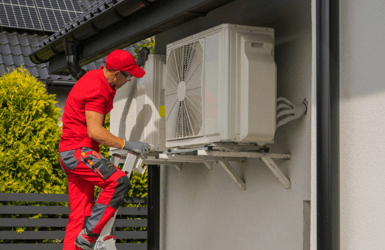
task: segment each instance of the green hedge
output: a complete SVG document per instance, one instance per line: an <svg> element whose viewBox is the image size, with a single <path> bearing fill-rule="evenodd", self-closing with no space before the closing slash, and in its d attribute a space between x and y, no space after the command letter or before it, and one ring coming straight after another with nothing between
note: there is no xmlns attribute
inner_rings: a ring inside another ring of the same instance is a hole
<svg viewBox="0 0 385 250"><path fill-rule="evenodd" d="M43 83L35 78L25 69L21 67L0 77L0 186L0 192L7 193L66 193L66 178L59 164L58 149L58 145L60 138L61 130L58 125L61 114L60 109L55 107L55 96L47 93Z"/></svg>

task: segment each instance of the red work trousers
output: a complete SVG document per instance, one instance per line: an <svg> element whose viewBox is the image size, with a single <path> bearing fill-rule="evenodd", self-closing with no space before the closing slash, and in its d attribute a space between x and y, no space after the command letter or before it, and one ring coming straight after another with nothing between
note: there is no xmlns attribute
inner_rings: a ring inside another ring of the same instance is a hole
<svg viewBox="0 0 385 250"><path fill-rule="evenodd" d="M73 244L76 238L85 226L87 231L96 236L99 234L105 225L112 217L130 188L129 179L126 174L115 166L110 167L115 168L108 178L104 180L88 163L84 162L84 153L90 153L93 149L85 148L70 151L60 152L60 162L68 178L68 186L69 202L71 211L69 215L69 220L66 228L66 232L64 240L64 250L81 250ZM94 206L94 187L97 186L103 189L100 193ZM91 155L93 164L98 163L98 157ZM90 217L86 224L85 217ZM104 172L101 168L99 172Z"/></svg>

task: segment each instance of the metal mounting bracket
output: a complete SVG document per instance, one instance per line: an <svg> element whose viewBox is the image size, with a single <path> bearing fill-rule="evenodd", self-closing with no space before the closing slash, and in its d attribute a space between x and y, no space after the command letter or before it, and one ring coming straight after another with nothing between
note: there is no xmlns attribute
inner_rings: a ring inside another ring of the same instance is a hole
<svg viewBox="0 0 385 250"><path fill-rule="evenodd" d="M246 190L246 185L244 181L242 180L241 179L232 167L228 162L227 160L220 160L219 163L225 170L235 182L238 186L239 187L240 187L242 191L245 190Z"/></svg>
<svg viewBox="0 0 385 250"><path fill-rule="evenodd" d="M229 161L238 161L245 162L247 158L261 159L268 167L286 189L290 189L291 185L290 181L282 172L273 160L274 159L278 159L291 160L291 154L285 154L253 152L247 151L251 149L233 151L232 149L223 151L214 150L212 146L208 146L208 147L188 149L169 150L160 154L153 154L144 159L143 164L161 164L174 166L178 171L182 171L182 163L202 163L210 170L215 162L219 163L241 190L246 190L246 183L241 179L230 164ZM115 165L124 162L125 156L120 154L116 155L112 154L113 156L111 160Z"/></svg>
<svg viewBox="0 0 385 250"><path fill-rule="evenodd" d="M203 163L210 171L212 168L212 162L203 162Z"/></svg>
<svg viewBox="0 0 385 250"><path fill-rule="evenodd" d="M178 171L181 171L182 169L182 163L171 163L173 164L169 164L175 167Z"/></svg>
<svg viewBox="0 0 385 250"><path fill-rule="evenodd" d="M264 156L261 158L269 168L282 184L286 189L290 189L291 188L291 184L287 177L285 176L272 159L272 158L268 156Z"/></svg>
<svg viewBox="0 0 385 250"><path fill-rule="evenodd" d="M200 156L213 157L221 157L228 158L232 157L254 158L258 158L262 159L272 172L286 189L290 189L291 185L290 181L288 179L282 172L273 160L273 158L278 159L284 159L289 160L292 156L289 154L282 154L268 153L246 152L222 151L218 151L200 150L201 149L194 151L194 155ZM233 179L239 187L239 182L230 172L226 170ZM220 164L226 169L224 165L225 163Z"/></svg>

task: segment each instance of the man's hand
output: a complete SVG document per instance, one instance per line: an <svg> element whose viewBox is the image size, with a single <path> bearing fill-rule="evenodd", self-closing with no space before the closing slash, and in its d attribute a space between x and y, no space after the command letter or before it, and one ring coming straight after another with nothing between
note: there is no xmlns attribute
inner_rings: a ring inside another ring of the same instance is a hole
<svg viewBox="0 0 385 250"><path fill-rule="evenodd" d="M142 142L130 142L126 141L124 146L123 149L140 153L142 154L143 158L147 158L147 154L148 154L150 150L150 146L148 143Z"/></svg>

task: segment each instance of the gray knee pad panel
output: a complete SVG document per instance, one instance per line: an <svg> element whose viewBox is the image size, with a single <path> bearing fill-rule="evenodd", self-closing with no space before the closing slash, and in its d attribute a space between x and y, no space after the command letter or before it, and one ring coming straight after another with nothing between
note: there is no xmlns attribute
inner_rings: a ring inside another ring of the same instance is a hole
<svg viewBox="0 0 385 250"><path fill-rule="evenodd" d="M111 200L110 201L109 206L110 206L116 209L118 208L125 196L128 192L131 187L130 180L127 176L123 176L118 179L117 180L118 184L116 188L115 192Z"/></svg>

